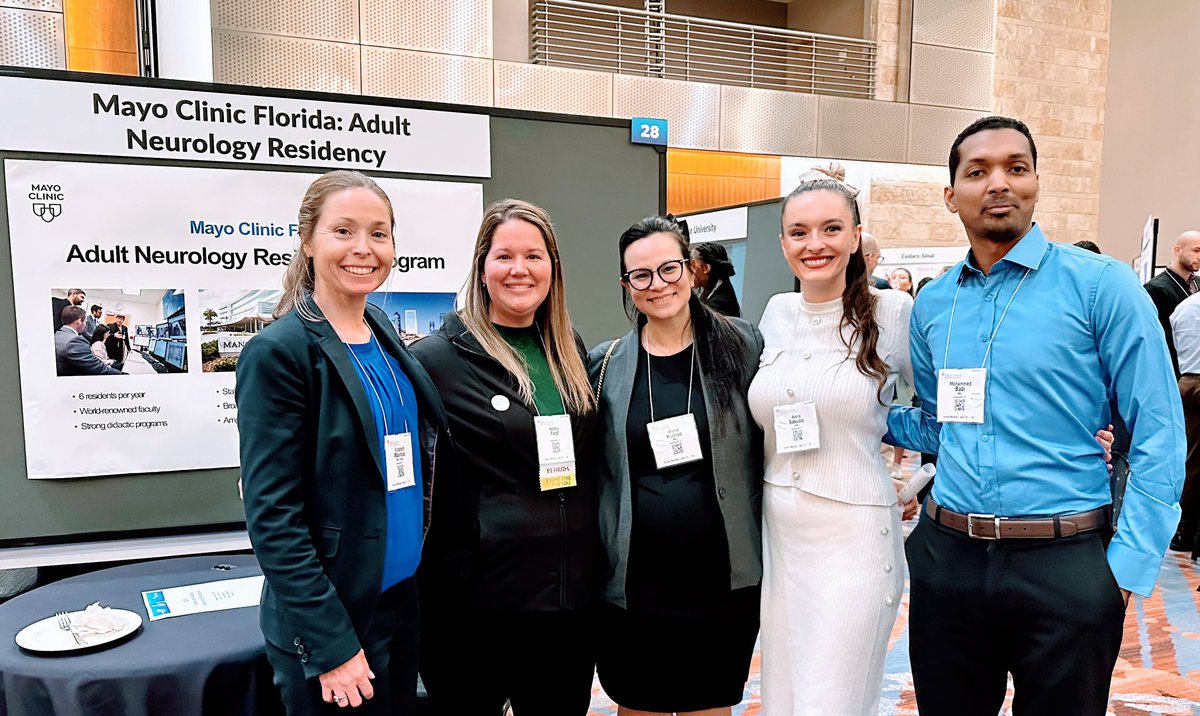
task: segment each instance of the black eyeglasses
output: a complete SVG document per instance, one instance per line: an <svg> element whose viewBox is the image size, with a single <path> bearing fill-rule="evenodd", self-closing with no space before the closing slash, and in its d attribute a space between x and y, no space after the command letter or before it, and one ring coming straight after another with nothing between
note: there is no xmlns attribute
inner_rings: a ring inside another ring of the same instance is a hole
<svg viewBox="0 0 1200 716"><path fill-rule="evenodd" d="M679 259L663 263L658 268L653 270L643 268L630 270L620 276L622 280L635 290L644 290L649 288L653 282L655 272L667 284L677 283L682 277L687 259Z"/></svg>

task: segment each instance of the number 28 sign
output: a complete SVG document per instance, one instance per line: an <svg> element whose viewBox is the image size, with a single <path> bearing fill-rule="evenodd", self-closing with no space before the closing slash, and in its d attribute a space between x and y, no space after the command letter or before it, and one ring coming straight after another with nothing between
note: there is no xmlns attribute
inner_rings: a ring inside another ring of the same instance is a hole
<svg viewBox="0 0 1200 716"><path fill-rule="evenodd" d="M631 119L631 139L633 143L667 146L667 120L661 119L635 117Z"/></svg>

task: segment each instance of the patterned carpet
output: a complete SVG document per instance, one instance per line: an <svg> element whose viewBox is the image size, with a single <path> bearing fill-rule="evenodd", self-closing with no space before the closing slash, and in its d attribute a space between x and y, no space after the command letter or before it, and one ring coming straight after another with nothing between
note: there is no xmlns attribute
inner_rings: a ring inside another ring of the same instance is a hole
<svg viewBox="0 0 1200 716"><path fill-rule="evenodd" d="M1165 560L1155 593L1148 599L1134 597L1128 610L1123 645L1114 674L1109 714L1113 716L1200 716L1200 594L1195 591L1200 582L1200 570L1186 556L1171 552ZM917 715L907 654L907 592L892 634L879 714L890 716L912 716ZM736 716L754 716L761 712L758 655L756 651L743 703L732 711ZM592 716L613 716L616 708L597 683L593 684ZM1010 703L1006 702L1002 715L1011 715Z"/></svg>

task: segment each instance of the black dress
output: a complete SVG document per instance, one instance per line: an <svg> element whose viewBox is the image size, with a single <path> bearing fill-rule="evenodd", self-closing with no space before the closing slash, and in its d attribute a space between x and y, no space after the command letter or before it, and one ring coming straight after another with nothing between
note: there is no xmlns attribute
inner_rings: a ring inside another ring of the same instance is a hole
<svg viewBox="0 0 1200 716"><path fill-rule="evenodd" d="M618 704L631 709L661 712L690 711L736 705L742 698L758 628L759 587L730 591L730 567L724 525L716 494L706 408L697 365L692 376L691 405L705 458L661 470L657 469L646 426L651 421L646 352L639 348L638 366L629 408L627 428L633 515L626 583L627 609L608 606L598 670L603 688ZM649 376L653 382L654 420L683 415L687 411L689 378L693 364L691 347L673 356L651 356Z"/></svg>

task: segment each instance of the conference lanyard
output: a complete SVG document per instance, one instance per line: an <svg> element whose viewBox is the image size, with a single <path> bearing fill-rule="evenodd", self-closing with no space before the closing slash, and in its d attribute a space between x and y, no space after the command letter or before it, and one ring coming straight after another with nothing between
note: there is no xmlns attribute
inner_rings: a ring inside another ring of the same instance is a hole
<svg viewBox="0 0 1200 716"><path fill-rule="evenodd" d="M410 433L409 426L407 419L406 406L397 378L390 362L386 358L386 354L373 333L373 329L368 325L371 336L371 342L375 343L384 357L384 361L393 379L402 408L402 419L404 423L404 433ZM370 387L377 401L384 424L385 435L390 434L390 429L387 418L387 411L379 393L373 382L368 378L367 383ZM350 348L350 352L363 374L367 375L366 370L353 348Z"/></svg>
<svg viewBox="0 0 1200 716"><path fill-rule="evenodd" d="M656 463L659 470L704 459L695 418L691 411L692 394L696 369L696 344L693 338L689 363L689 375L686 412L682 415L655 421L652 383L651 356L650 351L646 350L647 360L647 380L650 415L650 421L647 425L647 432Z"/></svg>
<svg viewBox="0 0 1200 716"><path fill-rule="evenodd" d="M1194 277L1187 282L1182 282L1169 268L1165 270L1177 285L1184 291L1186 295L1192 295L1193 293L1190 286L1195 279Z"/></svg>
<svg viewBox="0 0 1200 716"><path fill-rule="evenodd" d="M362 372L376 399L384 425L384 454L386 469L386 483L388 492L415 486L415 473L413 465L412 438L402 391L399 385L398 379L385 352L374 335L373 329L368 325L372 341L378 347L392 377L402 409L403 433L391 434L387 418L387 411L380 394L353 348L348 344L349 351Z"/></svg>
<svg viewBox="0 0 1200 716"><path fill-rule="evenodd" d="M1027 268L990 335L981 365L977 368L948 368L949 352L954 320L962 283L958 283L952 305L948 328L942 369L938 373L937 402L937 420L944 423L950 422L980 424L984 422L986 393L987 363L996 336L1031 269Z"/></svg>

